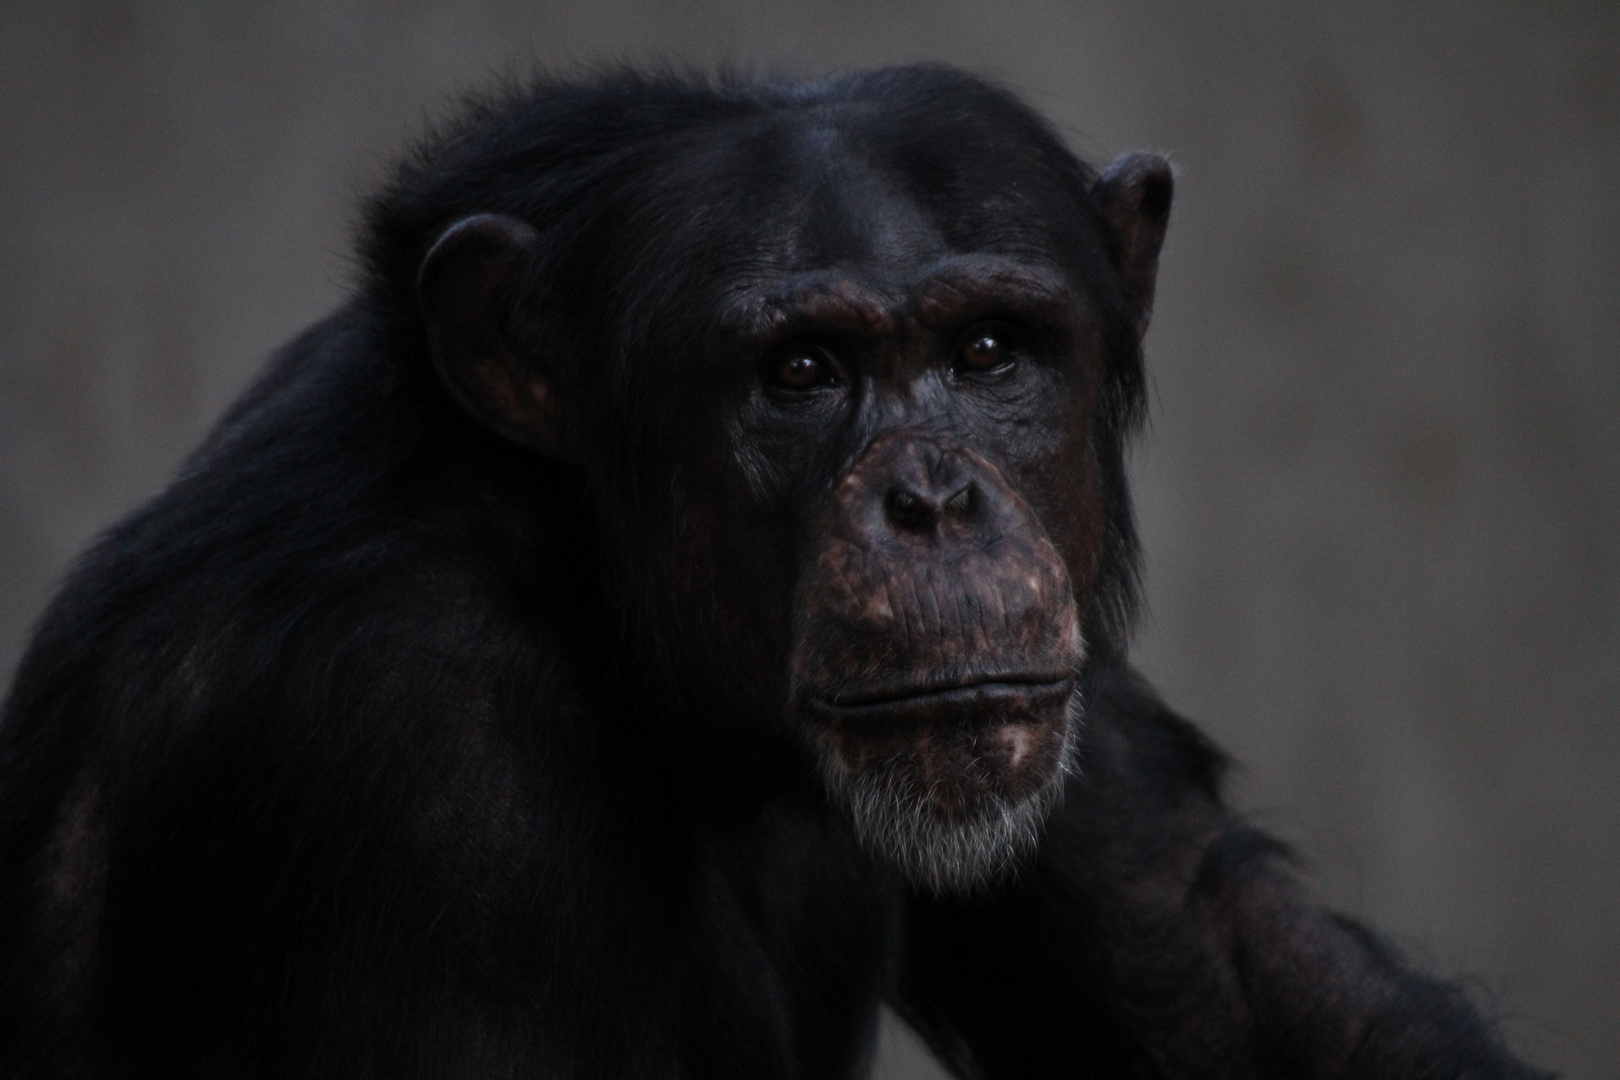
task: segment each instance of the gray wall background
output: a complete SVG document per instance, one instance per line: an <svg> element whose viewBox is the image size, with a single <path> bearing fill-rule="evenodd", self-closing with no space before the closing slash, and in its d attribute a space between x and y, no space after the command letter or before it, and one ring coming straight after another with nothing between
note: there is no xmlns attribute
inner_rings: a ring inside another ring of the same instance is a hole
<svg viewBox="0 0 1620 1080"><path fill-rule="evenodd" d="M1150 347L1155 418L1135 457L1151 606L1136 653L1151 678L1241 760L1236 801L1302 849L1321 897L1375 922L1434 969L1476 975L1522 1050L1581 1079L1620 1074L1620 93L1620 6L1599 3L1311 4L823 2L386 3L369 0L241 5L15 2L0 2L0 670L8 671L67 563L92 534L151 494L276 345L335 305L351 275L347 230L355 198L455 91L528 62L648 56L755 61L812 71L921 58L948 59L1021 87L1094 160L1139 146L1173 152L1181 180ZM891 1077L929 1074L906 1032L894 1027L879 1064Z"/></svg>

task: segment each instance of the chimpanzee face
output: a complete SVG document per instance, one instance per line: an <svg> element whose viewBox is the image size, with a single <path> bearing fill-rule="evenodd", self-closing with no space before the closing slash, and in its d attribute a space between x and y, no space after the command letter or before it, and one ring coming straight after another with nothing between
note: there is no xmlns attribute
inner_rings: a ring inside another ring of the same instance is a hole
<svg viewBox="0 0 1620 1080"><path fill-rule="evenodd" d="M664 629L688 693L744 723L788 730L811 750L828 793L847 809L862 840L922 885L948 889L987 880L1030 848L1063 783L1081 714L1076 682L1086 651L1080 616L1094 590L1106 516L1092 430L1107 366L1109 296L1117 319L1124 274L1078 194L1024 146L1022 157L969 132L948 156L802 122L717 133L669 152L602 246L601 261L643 276L625 295L602 350L619 356L619 391L580 389L568 450L617 501L616 525L657 571L634 585L668 598ZM550 433L530 444L557 453L549 389L532 382L471 391L447 375L465 399L498 398L494 411ZM591 444L630 437L637 450Z"/></svg>
<svg viewBox="0 0 1620 1080"><path fill-rule="evenodd" d="M664 480L673 502L670 558L677 610L690 613L690 651L724 660L704 665L730 694L745 686L757 713L791 723L812 749L828 790L847 808L864 840L921 882L943 887L981 880L1031 845L1042 817L1060 791L1080 712L1075 679L1085 653L1078 612L1090 583L1104 513L1089 441L1104 341L1086 282L1052 250L1050 223L1033 214L985 223L978 243L956 243L934 220L943 210L961 234L970 210L926 205L905 192L906 185L834 140L819 140L820 161L799 160L795 184L775 193L727 191L723 177L681 186L761 209L739 236L715 225L672 238L692 246L669 263L702 267L712 276L703 308L715 314L690 351L649 360L654 399L670 403ZM705 202L681 218L724 222ZM738 251L736 270L705 252Z"/></svg>

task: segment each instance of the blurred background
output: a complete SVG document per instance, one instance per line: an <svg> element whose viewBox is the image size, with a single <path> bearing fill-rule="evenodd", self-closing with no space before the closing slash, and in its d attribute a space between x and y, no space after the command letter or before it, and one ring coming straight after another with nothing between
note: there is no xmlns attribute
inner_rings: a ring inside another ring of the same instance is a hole
<svg viewBox="0 0 1620 1080"><path fill-rule="evenodd" d="M1135 655L1158 686L1237 757L1236 803L1301 850L1319 896L1378 925L1429 968L1474 980L1524 1054L1579 1079L1620 1075L1620 6L1612 3L1204 4L887 0L796 2L445 3L325 0L250 5L0 2L0 670L9 673L56 581L88 538L154 492L273 348L336 304L350 281L354 201L457 92L526 66L615 58L727 59L804 73L925 58L958 63L1019 88L1094 162L1137 147L1171 152L1180 184L1149 348L1154 417L1134 456L1150 600ZM912 1036L891 1019L878 1066L889 1079L936 1075Z"/></svg>

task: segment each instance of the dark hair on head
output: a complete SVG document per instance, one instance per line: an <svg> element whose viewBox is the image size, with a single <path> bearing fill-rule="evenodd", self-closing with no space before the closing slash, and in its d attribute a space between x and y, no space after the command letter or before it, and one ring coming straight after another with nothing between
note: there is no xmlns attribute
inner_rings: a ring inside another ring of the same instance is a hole
<svg viewBox="0 0 1620 1080"><path fill-rule="evenodd" d="M415 310L415 279L425 253L445 228L471 213L503 213L527 221L544 239L528 296L543 295L553 311L603 310L602 297L621 286L605 256L612 232L646 191L659 151L707 129L743 122L832 123L889 156L925 197L947 198L954 183L969 191L983 179L960 169L952 135L964 134L997 151L1027 159L1070 201L1069 223L1094 270L1088 275L1103 315L1110 370L1098 401L1093 440L1107 511L1094 599L1082 626L1094 655L1119 655L1138 604L1138 541L1125 473L1125 443L1141 422L1144 406L1143 358L1116 279L1094 265L1118 254L1118 239L1090 193L1097 172L1071 152L1046 121L1006 88L946 65L922 63L799 81L676 69L601 68L573 78L538 76L466 100L456 116L425 138L366 207L361 247L371 297L400 354L426 360L426 346ZM635 371L621 371L639 329L630 317L606 327L572 326L564 313L557 328L575 361L549 375L565 387L578 380L604 383L587 393L618 446L597 446L616 480L595 485L607 516L632 520L646 508L634 504L637 425L647 403L617 388L636 385Z"/></svg>

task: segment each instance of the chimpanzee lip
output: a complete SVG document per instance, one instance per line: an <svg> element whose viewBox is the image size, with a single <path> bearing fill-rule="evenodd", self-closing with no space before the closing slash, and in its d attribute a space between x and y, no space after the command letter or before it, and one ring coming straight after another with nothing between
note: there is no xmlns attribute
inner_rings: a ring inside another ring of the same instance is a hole
<svg viewBox="0 0 1620 1080"><path fill-rule="evenodd" d="M937 703L942 705L1015 695L1042 696L1060 690L1067 694L1074 681L1073 674L1033 673L999 673L991 675L968 675L956 678L858 688L814 701L821 708L840 713L878 712L896 708Z"/></svg>

